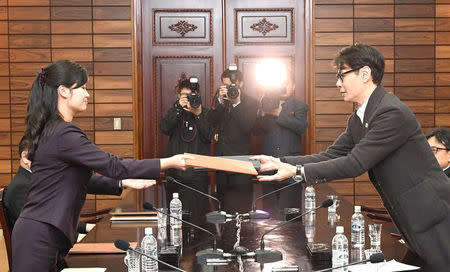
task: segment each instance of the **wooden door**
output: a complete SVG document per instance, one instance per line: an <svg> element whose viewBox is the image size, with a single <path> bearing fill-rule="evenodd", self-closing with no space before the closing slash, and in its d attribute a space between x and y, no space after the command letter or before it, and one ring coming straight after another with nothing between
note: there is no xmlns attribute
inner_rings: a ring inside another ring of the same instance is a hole
<svg viewBox="0 0 450 272"><path fill-rule="evenodd" d="M210 107L215 90L220 86L220 74L231 63L236 63L244 74L245 90L248 94L258 99L261 93L254 76L255 66L262 58L277 58L296 74L296 87L295 96L308 104L310 100L310 73L310 9L308 1L286 0L273 1L263 0L259 1L243 0L207 0L187 1L183 0L157 1L134 0L134 73L135 105L136 153L140 158L165 157L167 138L158 129L159 121L176 100L176 94L174 89L181 76L199 76L203 105ZM257 153L261 141L255 138L252 142L252 152ZM303 150L309 150L309 137L304 137Z"/></svg>

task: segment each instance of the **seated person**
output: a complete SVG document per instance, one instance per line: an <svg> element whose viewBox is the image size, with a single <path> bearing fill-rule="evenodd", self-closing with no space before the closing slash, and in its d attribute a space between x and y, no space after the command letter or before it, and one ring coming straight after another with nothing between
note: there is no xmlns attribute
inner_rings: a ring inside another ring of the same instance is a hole
<svg viewBox="0 0 450 272"><path fill-rule="evenodd" d="M426 135L426 137L439 164L447 176L450 177L450 129L446 127L438 127L440 128L435 128L429 131Z"/></svg>

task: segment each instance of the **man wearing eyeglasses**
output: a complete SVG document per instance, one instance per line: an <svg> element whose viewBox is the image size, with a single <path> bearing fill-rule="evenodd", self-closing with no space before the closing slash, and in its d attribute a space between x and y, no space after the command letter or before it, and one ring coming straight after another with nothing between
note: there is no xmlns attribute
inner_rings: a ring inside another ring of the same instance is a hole
<svg viewBox="0 0 450 272"><path fill-rule="evenodd" d="M450 177L450 130L446 127L438 127L440 128L435 128L429 131L426 135L429 144L439 164L447 176Z"/></svg>
<svg viewBox="0 0 450 272"><path fill-rule="evenodd" d="M359 44L342 49L334 61L338 70L336 85L345 101L356 103L358 108L349 118L347 128L326 151L315 155L284 157L279 159L263 155L251 157L261 162L261 172L277 170L277 173L271 176L263 175L258 176L258 181L282 180L289 177L303 181L307 186L339 179L357 177L368 171L371 181L381 197L386 208L410 249L424 261L423 267L428 271L446 271L450 264L450 181L439 166L417 120L411 110L393 94L388 92L381 84L385 66L384 58L378 50L370 46Z"/></svg>

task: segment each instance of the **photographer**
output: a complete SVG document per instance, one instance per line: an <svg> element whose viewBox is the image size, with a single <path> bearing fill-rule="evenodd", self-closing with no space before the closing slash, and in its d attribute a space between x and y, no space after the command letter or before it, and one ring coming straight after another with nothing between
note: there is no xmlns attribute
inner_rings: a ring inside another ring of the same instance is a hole
<svg viewBox="0 0 450 272"><path fill-rule="evenodd" d="M186 152L205 155L210 155L210 144L213 134L213 129L207 118L209 110L201 105L198 80L195 76L180 82L178 86L178 98L174 104L160 122L159 127L162 132L169 136L167 154L181 154ZM166 183L166 193L167 207L172 197L173 192L178 192L181 200L183 204L183 208L190 211L193 220L200 220L208 210L208 200L203 197L198 197L197 193L171 183ZM170 176L183 183L196 189L206 193L208 192L208 177L207 172L196 172L192 167L185 171L174 169L170 169L166 170L165 175Z"/></svg>
<svg viewBox="0 0 450 272"><path fill-rule="evenodd" d="M247 155L250 154L250 138L253 126L256 120L257 104L256 100L243 94L242 86L243 85L241 72L237 71L235 66L230 66L230 68L224 71L221 76L222 85L217 92L214 99L212 109L210 113L210 118L213 124L216 128L214 154L218 156ZM218 198L221 200L223 208L228 212L247 212L251 207L253 190L253 186L250 175L238 174L223 172L218 172L216 180Z"/></svg>
<svg viewBox="0 0 450 272"><path fill-rule="evenodd" d="M295 90L294 75L286 72L286 80L280 84L282 86L270 87L267 88L261 100L256 123L255 130L257 134L263 134L262 154L269 155L275 157L296 156L301 154L301 136L308 126L307 117L308 106L302 102L293 97L293 91ZM296 185L285 190L280 191L273 197L266 198L263 203L264 210L270 212L275 208L281 211L285 208L301 208L301 203L302 185ZM262 189L264 194L275 190L294 182L291 178L278 182L269 182L261 183Z"/></svg>

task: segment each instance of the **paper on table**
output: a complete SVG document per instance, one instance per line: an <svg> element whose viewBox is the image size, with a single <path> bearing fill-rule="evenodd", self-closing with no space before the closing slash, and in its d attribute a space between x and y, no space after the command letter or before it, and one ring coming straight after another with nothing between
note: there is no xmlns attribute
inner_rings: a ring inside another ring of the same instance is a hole
<svg viewBox="0 0 450 272"><path fill-rule="evenodd" d="M102 272L106 271L106 268L90 267L92 268L66 268L61 271L63 272Z"/></svg>
<svg viewBox="0 0 450 272"><path fill-rule="evenodd" d="M394 260L394 259L387 262L373 264L371 263L356 265L348 267L348 271L357 272L384 272L399 271L403 271L416 270L421 268L419 267L401 263Z"/></svg>
<svg viewBox="0 0 450 272"><path fill-rule="evenodd" d="M186 155L190 155L194 157L194 159L186 159L186 166L196 167L200 167L225 171L253 175L258 175L258 174L254 167L252 162L247 161L229 159L202 155L193 154L189 153L185 153Z"/></svg>

